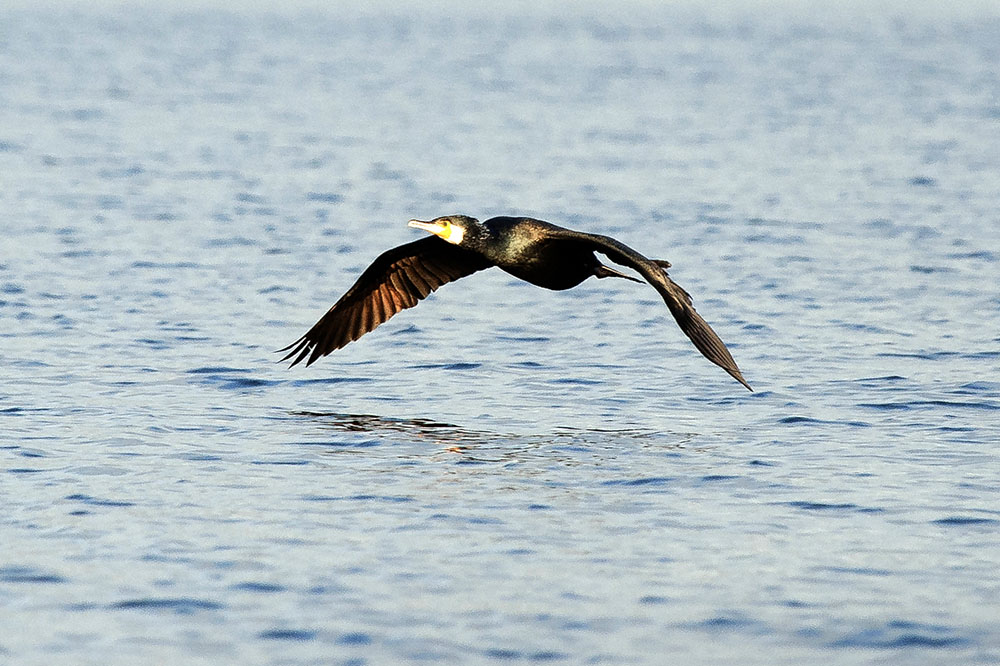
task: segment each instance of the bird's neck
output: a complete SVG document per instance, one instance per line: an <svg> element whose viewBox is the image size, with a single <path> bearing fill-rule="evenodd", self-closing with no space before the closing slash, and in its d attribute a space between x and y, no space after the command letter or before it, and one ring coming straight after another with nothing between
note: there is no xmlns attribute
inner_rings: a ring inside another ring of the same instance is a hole
<svg viewBox="0 0 1000 666"><path fill-rule="evenodd" d="M462 239L461 246L467 249L489 256L491 247L495 245L494 235L492 231L486 227L481 225L470 225L464 229L464 234Z"/></svg>

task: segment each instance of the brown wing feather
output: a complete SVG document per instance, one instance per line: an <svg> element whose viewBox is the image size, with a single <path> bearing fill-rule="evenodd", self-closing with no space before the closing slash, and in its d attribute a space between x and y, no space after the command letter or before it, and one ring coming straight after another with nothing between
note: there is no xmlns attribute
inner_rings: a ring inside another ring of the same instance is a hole
<svg viewBox="0 0 1000 666"><path fill-rule="evenodd" d="M414 306L442 285L493 265L479 254L448 243L436 237L427 237L389 250L378 257L362 274L355 283L310 330L293 343L278 351L287 353L281 360L293 359L290 367L305 360L307 365L371 331L400 311Z"/></svg>

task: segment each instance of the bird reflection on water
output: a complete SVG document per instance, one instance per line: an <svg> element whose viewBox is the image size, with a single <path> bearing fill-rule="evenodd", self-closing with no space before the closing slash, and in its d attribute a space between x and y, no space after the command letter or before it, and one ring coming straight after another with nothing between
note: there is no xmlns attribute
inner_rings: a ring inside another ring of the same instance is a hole
<svg viewBox="0 0 1000 666"><path fill-rule="evenodd" d="M293 417L312 419L323 428L348 433L360 433L375 436L378 440L366 446L375 446L401 439L409 443L427 442L447 452L463 454L468 461L496 462L521 459L525 456L544 449L584 448L596 450L617 449L624 440L646 447L653 447L663 450L696 450L700 448L691 446L698 436L693 433L648 431L639 429L607 429L558 426L547 434L504 434L476 430L427 418L399 418L365 414L353 414L333 412L296 411L291 413Z"/></svg>
<svg viewBox="0 0 1000 666"><path fill-rule="evenodd" d="M460 453L469 448L489 446L507 439L494 433L478 432L426 418L396 418L365 414L351 414L332 412L293 411L293 416L315 419L322 427L343 432L370 434L391 439L402 434L408 441L428 441L444 446L449 450Z"/></svg>

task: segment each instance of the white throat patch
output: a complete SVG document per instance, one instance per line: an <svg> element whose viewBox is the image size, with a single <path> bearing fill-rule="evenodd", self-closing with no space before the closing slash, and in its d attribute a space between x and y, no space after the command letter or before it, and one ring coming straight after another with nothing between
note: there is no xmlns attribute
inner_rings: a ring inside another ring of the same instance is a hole
<svg viewBox="0 0 1000 666"><path fill-rule="evenodd" d="M449 228L449 234L443 237L447 242L458 245L464 240L465 229L452 223Z"/></svg>

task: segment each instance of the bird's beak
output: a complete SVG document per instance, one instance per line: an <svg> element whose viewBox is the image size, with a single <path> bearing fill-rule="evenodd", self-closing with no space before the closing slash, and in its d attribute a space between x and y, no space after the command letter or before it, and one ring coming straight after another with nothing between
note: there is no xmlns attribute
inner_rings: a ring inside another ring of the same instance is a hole
<svg viewBox="0 0 1000 666"><path fill-rule="evenodd" d="M408 222L408 227L411 227L421 229L435 235L441 236L445 230L445 226L436 221L424 221L413 219Z"/></svg>

